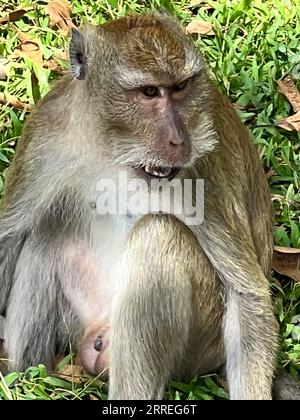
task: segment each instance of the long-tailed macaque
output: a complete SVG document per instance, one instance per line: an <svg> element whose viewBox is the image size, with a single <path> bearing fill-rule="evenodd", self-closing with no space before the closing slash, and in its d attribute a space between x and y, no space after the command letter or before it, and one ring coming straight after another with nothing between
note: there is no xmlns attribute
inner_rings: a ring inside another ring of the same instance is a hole
<svg viewBox="0 0 300 420"><path fill-rule="evenodd" d="M232 107L209 79L202 56L177 24L165 13L128 16L99 27L86 27L80 32L73 30L70 51L71 70L38 105L28 120L8 174L0 221L0 313L5 314L5 350L13 368L22 369L40 362L51 368L56 353L65 351L69 344L80 351L83 363L87 370L95 374L106 371L109 376L109 399L161 399L170 377L186 378L196 373L204 374L225 365L231 399L270 399L277 351L277 324L273 313L268 280L272 254L272 229L269 192L263 170L251 138ZM129 179L175 181L204 179L204 222L190 225L172 211L140 215L130 213L100 214L97 204L99 179L116 180L121 172Z"/></svg>

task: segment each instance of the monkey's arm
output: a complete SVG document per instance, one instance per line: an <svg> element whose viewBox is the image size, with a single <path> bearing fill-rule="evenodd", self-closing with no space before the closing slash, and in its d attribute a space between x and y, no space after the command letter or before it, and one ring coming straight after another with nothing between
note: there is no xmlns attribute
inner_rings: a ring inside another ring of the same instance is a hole
<svg viewBox="0 0 300 420"><path fill-rule="evenodd" d="M207 223L204 229L197 236L200 243L215 268L224 287L225 312L223 322L223 331L226 361L226 367L231 399L271 399L271 386L276 363L277 341L277 325L273 311L268 281L258 263L257 258L251 244L245 235L238 236L233 232L228 231L228 226L211 226Z"/></svg>
<svg viewBox="0 0 300 420"><path fill-rule="evenodd" d="M272 254L272 222L270 208L270 198L266 179L254 145L248 131L242 124L233 108L224 97L214 90L214 104L215 110L214 121L219 140L218 148L203 160L195 163L199 178L204 178L205 192L204 199L205 211L203 224L193 229L200 245L208 257L222 284L225 311L223 321L223 332L225 348L226 364L231 399L270 399L272 382L276 363L277 341L277 326L273 311L269 283L266 277L270 269Z"/></svg>
<svg viewBox="0 0 300 420"><path fill-rule="evenodd" d="M68 135L72 137L72 130L68 125L69 108L72 102L69 94L69 101L65 100L66 90L73 79L68 75L59 81L50 93L44 97L26 121L21 138L18 143L16 153L7 174L3 199L0 206L0 315L4 311L13 279L14 270L20 253L27 236L33 231L38 229L49 214L53 216L59 202L65 204L69 200L68 206L71 212L67 217L70 221L72 216L79 208L80 198L71 199L78 191L75 185L76 173L83 173L76 163L78 159L64 147L64 142ZM59 210L59 214L63 214L63 210ZM51 131L46 127L51 126ZM65 219L61 225L65 225Z"/></svg>

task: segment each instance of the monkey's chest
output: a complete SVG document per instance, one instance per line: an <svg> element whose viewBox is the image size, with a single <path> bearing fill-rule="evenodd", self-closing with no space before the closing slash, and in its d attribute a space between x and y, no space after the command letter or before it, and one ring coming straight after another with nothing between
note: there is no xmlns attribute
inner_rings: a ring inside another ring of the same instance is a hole
<svg viewBox="0 0 300 420"><path fill-rule="evenodd" d="M122 263L126 245L128 234L134 222L132 218L125 215L94 215L90 223L90 248L93 255L94 273L95 278L93 280L95 287L92 289L97 291L101 305L102 316L106 318L110 317L113 301L122 280Z"/></svg>

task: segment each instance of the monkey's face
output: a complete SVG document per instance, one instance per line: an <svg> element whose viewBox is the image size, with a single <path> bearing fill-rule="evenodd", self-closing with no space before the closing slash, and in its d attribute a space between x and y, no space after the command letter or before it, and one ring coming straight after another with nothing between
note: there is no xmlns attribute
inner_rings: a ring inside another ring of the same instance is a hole
<svg viewBox="0 0 300 420"><path fill-rule="evenodd" d="M180 106L184 103L192 85L192 80L184 79L176 82L158 83L148 78L145 84L128 89L124 89L123 95L124 99L124 104L130 113L123 114L121 131L126 133L126 137L118 140L118 155L127 154L128 147L135 153L130 156L129 164L134 167L143 175L149 178L173 178L185 164L191 160L191 139L186 122L180 110Z"/></svg>
<svg viewBox="0 0 300 420"><path fill-rule="evenodd" d="M102 35L106 38L107 47L105 52L98 50L103 64L105 60L109 69L105 74L100 66L97 74L101 74L101 124L105 134L105 146L109 159L116 164L121 164L133 168L146 178L173 178L183 167L191 165L196 159L213 149L216 142L216 136L212 129L212 116L210 94L211 86L206 74L202 57L177 24L164 15L151 15L127 17L104 26Z"/></svg>

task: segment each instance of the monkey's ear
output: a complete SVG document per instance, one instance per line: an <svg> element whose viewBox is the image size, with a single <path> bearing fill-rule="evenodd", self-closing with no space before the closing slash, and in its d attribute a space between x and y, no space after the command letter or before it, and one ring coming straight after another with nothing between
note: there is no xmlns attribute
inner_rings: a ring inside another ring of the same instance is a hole
<svg viewBox="0 0 300 420"><path fill-rule="evenodd" d="M69 49L69 54L71 67L71 71L77 79L82 80L85 78L87 71L87 46L83 35L79 31L72 27L71 34L71 39Z"/></svg>

